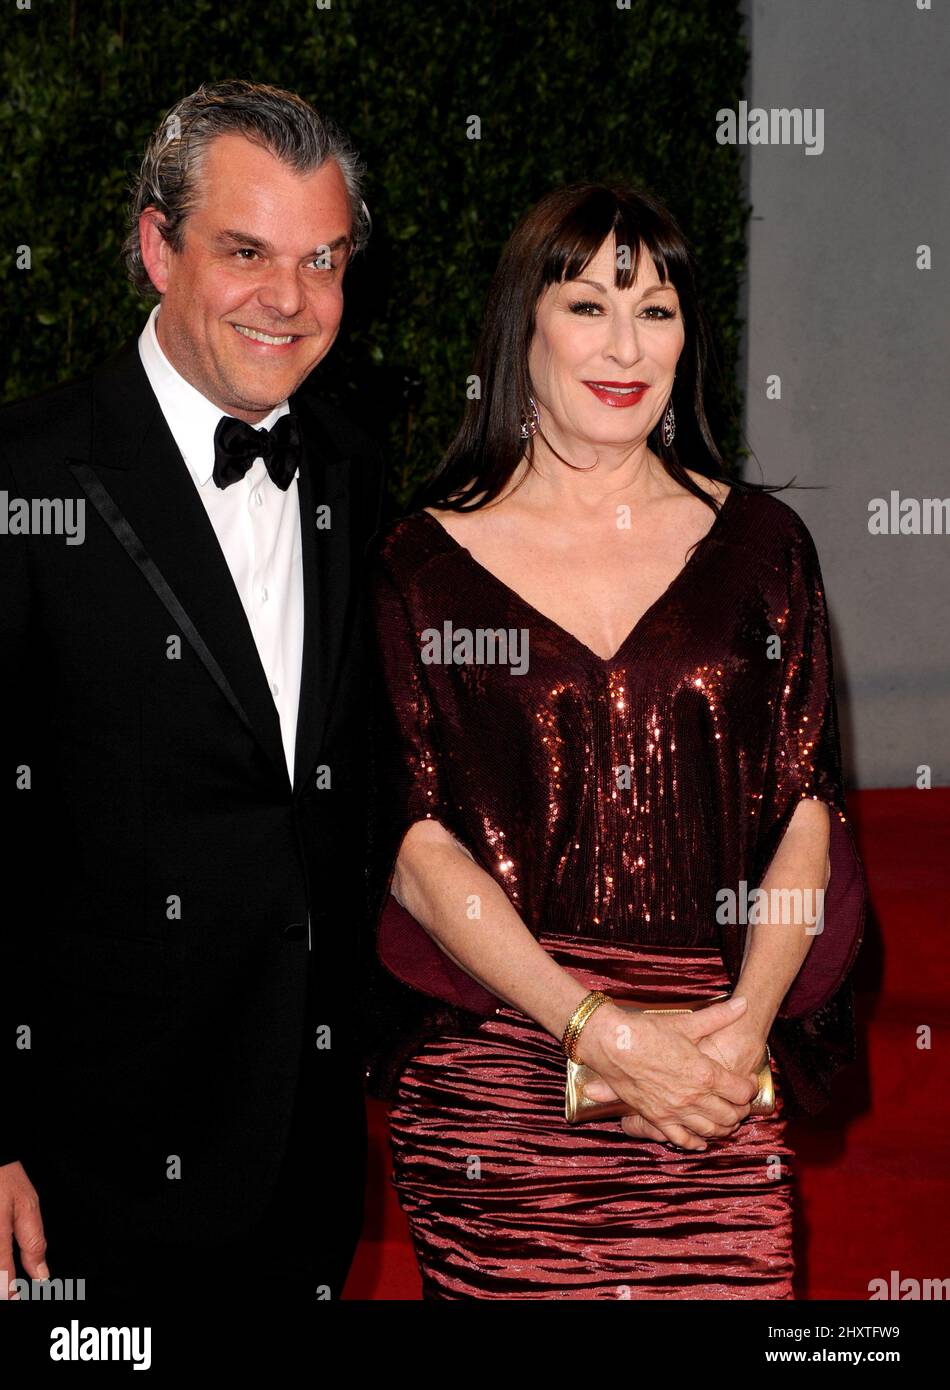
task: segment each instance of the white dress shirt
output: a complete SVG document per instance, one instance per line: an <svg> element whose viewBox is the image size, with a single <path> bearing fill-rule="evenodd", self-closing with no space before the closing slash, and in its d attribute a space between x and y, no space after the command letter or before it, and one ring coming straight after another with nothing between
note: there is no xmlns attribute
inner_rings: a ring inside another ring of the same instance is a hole
<svg viewBox="0 0 950 1390"><path fill-rule="evenodd" d="M285 493L272 481L260 455L243 478L222 490L212 480L215 429L224 412L178 373L161 348L154 325L161 306L154 307L138 340L140 356L152 388L209 517L245 611L278 714L289 777L292 786L303 647L304 608L298 484L299 469ZM255 426L269 429L290 407L285 400Z"/></svg>

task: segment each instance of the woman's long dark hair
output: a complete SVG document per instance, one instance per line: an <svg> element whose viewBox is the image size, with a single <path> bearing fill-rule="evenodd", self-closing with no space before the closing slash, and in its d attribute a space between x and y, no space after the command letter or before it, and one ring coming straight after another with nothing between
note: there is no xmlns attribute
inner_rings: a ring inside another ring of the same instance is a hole
<svg viewBox="0 0 950 1390"><path fill-rule="evenodd" d="M473 368L480 384L480 399L468 401L460 428L432 478L422 486L413 501L413 509L427 506L458 511L473 511L495 500L504 490L524 458L529 443L520 437L521 424L529 415L528 351L534 334L536 305L548 285L578 278L608 238L630 249L631 266L616 269L615 286L626 289L636 281L641 247L651 256L662 283L671 282L678 292L686 339L678 362L672 397L676 421L675 443L663 444L659 421L647 441L671 477L718 512L718 504L689 477L684 465L710 478L749 489L775 491L789 485L753 484L730 476L707 420L704 398L714 360L711 331L696 290L693 251L674 218L658 198L631 186L581 183L550 192L525 214L505 247L492 280Z"/></svg>

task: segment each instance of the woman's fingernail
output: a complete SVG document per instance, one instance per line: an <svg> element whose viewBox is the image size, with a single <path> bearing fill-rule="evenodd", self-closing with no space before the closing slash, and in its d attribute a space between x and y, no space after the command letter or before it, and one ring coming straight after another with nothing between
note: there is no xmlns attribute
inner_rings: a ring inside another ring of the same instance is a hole
<svg viewBox="0 0 950 1390"><path fill-rule="evenodd" d="M50 1273L47 1265L44 1260L38 1267L37 1271L40 1279L45 1280L49 1279Z"/></svg>
<svg viewBox="0 0 950 1390"><path fill-rule="evenodd" d="M743 996L735 996L730 1001L730 1006L733 1010L737 1010L743 1007L746 1003L746 998Z"/></svg>

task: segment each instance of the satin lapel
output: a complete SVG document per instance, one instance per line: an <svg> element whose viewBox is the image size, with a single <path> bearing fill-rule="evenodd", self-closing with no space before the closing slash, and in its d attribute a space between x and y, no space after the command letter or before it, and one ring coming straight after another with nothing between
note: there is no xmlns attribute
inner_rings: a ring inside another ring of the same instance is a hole
<svg viewBox="0 0 950 1390"><path fill-rule="evenodd" d="M252 731L283 785L290 788L277 711L242 604L217 537L141 365L135 338L93 378L93 424L88 463L195 627L247 717Z"/></svg>
<svg viewBox="0 0 950 1390"><path fill-rule="evenodd" d="M345 636L353 617L352 577L350 571L352 514L349 483L349 458L343 455L327 432L307 398L299 394L290 402L298 415L305 451L298 482L299 488L304 595L304 645L296 742L294 790L298 792L308 784L317 766L337 682Z"/></svg>

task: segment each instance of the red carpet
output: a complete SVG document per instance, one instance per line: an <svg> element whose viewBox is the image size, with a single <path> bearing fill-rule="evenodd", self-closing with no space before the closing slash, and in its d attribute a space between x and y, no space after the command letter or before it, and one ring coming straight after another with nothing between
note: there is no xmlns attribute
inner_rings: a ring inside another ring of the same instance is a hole
<svg viewBox="0 0 950 1390"><path fill-rule="evenodd" d="M848 801L868 875L871 902L856 973L858 1061L840 1081L835 1099L825 1114L790 1126L790 1140L798 1155L798 1299L867 1299L872 1278L941 1279L945 1264L945 1218L950 1172L945 1064L939 1059L947 1024L950 936L947 932L950 853L950 787L924 791L911 790L852 792ZM414 1300L420 1298L420 1283L404 1219L391 1185L384 1105L370 1101L370 1172L364 1233L344 1295L347 1299ZM918 1046L921 1029L932 1030L932 1049Z"/></svg>

